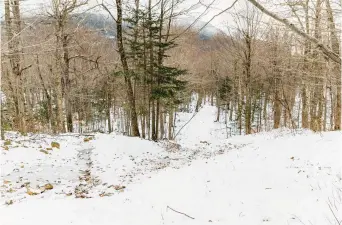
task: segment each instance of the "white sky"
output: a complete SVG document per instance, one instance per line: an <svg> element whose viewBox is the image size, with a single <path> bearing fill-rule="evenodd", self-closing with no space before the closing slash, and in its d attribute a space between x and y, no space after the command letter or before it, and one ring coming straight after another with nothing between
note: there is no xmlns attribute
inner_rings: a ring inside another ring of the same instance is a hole
<svg viewBox="0 0 342 225"><path fill-rule="evenodd" d="M242 9L246 8L246 0L238 0L238 1L234 8L223 14L215 18L211 23L214 26L224 31L227 31L227 23L230 26L234 26L233 18L231 14ZM21 0L21 12L24 14L35 14L45 12L51 0ZM202 3L208 4L213 1L215 1L210 10L206 14L201 17L201 21L206 22L223 9L227 8L233 4L234 0L201 0ZM265 6L269 9L284 17L288 16L286 12L288 12L290 8L283 8L279 8L279 5L272 4L272 2L278 2L276 1L271 0L266 2L270 3ZM338 11L336 15L336 19L339 26L342 21L341 10L342 10L340 4L338 7L339 0L332 0L332 4ZM96 5L100 2L105 1L103 2L109 3L114 6L114 0L88 0L89 2L88 6L89 8ZM193 10L186 16L191 16L195 18L202 13L205 9L204 7L200 7ZM192 5L198 2L200 0L184 0L180 8L187 8ZM3 18L4 0L0 0L0 16ZM266 16L263 16L263 21L268 21L270 17ZM134 1L132 0L123 0L123 2ZM143 2L147 2L147 0L140 0ZM264 4L265 1L260 1ZM156 1L158 0L151 0Z"/></svg>
<svg viewBox="0 0 342 225"><path fill-rule="evenodd" d="M21 11L24 15L31 14L38 14L44 12L47 7L51 1L49 0L21 0ZM233 4L234 0L215 0L215 2L210 10L206 14L201 17L201 21L207 22L209 20L223 9L228 7ZM226 27L226 23L231 19L230 13L224 13L214 19L211 23L214 26L220 29L224 29ZM201 14L205 9L204 7L199 7L191 11L187 16L191 16L195 18ZM181 8L187 8L192 5L198 2L198 0L186 0L182 3ZM102 2L102 0L89 0L88 8L94 6L99 3L97 2ZM1 18L3 15L3 10L4 0L0 0L0 10ZM235 7L236 8L241 8L241 6L245 4L244 1L246 0L239 0ZM203 3L208 4L213 0L202 0ZM113 5L113 0L104 0L104 1ZM233 8L230 12L234 12ZM125 0L122 1L125 2Z"/></svg>

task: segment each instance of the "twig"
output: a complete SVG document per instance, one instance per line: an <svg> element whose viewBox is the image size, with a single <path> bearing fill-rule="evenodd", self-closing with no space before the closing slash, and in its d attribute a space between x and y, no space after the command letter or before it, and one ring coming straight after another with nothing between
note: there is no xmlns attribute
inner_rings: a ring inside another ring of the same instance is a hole
<svg viewBox="0 0 342 225"><path fill-rule="evenodd" d="M335 214L331 207L331 202L330 204L328 203L329 208L334 217L338 224L339 225L341 225L341 221L339 221L339 220Z"/></svg>
<svg viewBox="0 0 342 225"><path fill-rule="evenodd" d="M294 217L296 217L301 223L301 224L305 225L305 224L299 217L295 215Z"/></svg>
<svg viewBox="0 0 342 225"><path fill-rule="evenodd" d="M175 212L183 215L189 217L187 218L196 219L184 213L178 211L168 206L166 207L169 209L170 209Z"/></svg>
<svg viewBox="0 0 342 225"><path fill-rule="evenodd" d="M327 46L325 45L319 40L314 37L311 36L300 29L287 19L282 18L280 17L276 14L268 10L264 7L256 0L247 0L251 3L261 11L274 19L279 22L283 24L297 34L302 37L314 44L329 58L333 61L341 65L342 61L338 54L337 54Z"/></svg>
<svg viewBox="0 0 342 225"><path fill-rule="evenodd" d="M201 31L213 20L217 17L220 16L220 15L234 7L234 6L238 1L239 0L235 0L232 4L233 5L231 5L227 8L223 10L217 14L215 15L200 28L199 31Z"/></svg>
<svg viewBox="0 0 342 225"><path fill-rule="evenodd" d="M195 117L198 112L199 111L195 112L191 118L188 120L190 121L188 121L181 127L173 138L175 139L182 129Z"/></svg>
<svg viewBox="0 0 342 225"><path fill-rule="evenodd" d="M65 137L69 136L74 137L79 137L84 136L89 137L87 136L91 137L95 137L95 134L58 134L54 136L61 137Z"/></svg>
<svg viewBox="0 0 342 225"><path fill-rule="evenodd" d="M210 8L210 6L217 0L213 0L206 8L192 23L184 30L179 34L172 39L170 40L173 41L178 38L183 34L193 27L207 12ZM198 2L201 3L201 1Z"/></svg>
<svg viewBox="0 0 342 225"><path fill-rule="evenodd" d="M116 22L117 22L117 20L111 12L106 5L102 2L102 4L98 4L103 7L104 10L108 12L109 16Z"/></svg>

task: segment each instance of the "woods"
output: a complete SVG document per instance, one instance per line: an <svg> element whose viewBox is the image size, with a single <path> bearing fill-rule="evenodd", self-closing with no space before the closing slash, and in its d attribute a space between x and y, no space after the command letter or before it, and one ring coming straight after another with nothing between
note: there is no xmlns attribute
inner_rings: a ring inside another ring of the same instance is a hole
<svg viewBox="0 0 342 225"><path fill-rule="evenodd" d="M341 134L341 24L342 2L337 0L103 0L4 0L0 2L1 26L0 153L0 221L9 225L35 224L62 225L66 224L83 225L120 225L229 224L237 225L256 224L318 224L341 225L342 195Z"/></svg>
<svg viewBox="0 0 342 225"><path fill-rule="evenodd" d="M173 139L176 133L177 114L184 111L196 113L204 103L217 106L217 123L223 123L236 134L249 134L284 127L293 129L305 128L317 131L341 130L341 83L340 24L336 21L342 8L332 0L298 1L279 2L280 7L287 12L287 17L254 0L239 1L219 16L229 15L229 20L225 29L217 29L215 33L210 33L203 27L198 28L190 23L180 22L191 9L185 9L181 0L142 1L136 0L132 2L117 0L111 4L104 2L95 6L102 13L92 13L86 0L51 0L48 5L39 15L22 15L20 1L16 0L4 0L4 16L1 22L1 72L2 76L1 129L6 132L12 130L25 134L29 132L39 133L92 132L118 132L151 140ZM192 112L192 105L195 100L197 104ZM211 9L209 3L204 10Z"/></svg>

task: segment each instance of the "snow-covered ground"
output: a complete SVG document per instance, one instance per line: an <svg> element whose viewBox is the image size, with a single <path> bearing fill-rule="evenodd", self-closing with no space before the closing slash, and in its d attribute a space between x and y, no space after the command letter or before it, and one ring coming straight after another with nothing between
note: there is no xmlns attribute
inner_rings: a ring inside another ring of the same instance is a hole
<svg viewBox="0 0 342 225"><path fill-rule="evenodd" d="M227 139L225 127L220 123L214 123L216 111L215 107L205 105L181 131L174 142L154 142L113 134L96 134L92 137L73 134L61 136L33 135L21 137L9 132L7 135L11 142L7 150L1 149L1 190L0 224L10 225L49 224L110 225L209 224L242 225L251 224L308 224L340 224L342 211L342 179L341 175L342 153L342 132L330 132L318 134L306 131L277 130L270 132L246 136L237 136ZM179 113L179 128L191 118L193 114ZM51 142L58 142L61 147L50 150ZM53 189L43 188L47 184L51 184Z"/></svg>

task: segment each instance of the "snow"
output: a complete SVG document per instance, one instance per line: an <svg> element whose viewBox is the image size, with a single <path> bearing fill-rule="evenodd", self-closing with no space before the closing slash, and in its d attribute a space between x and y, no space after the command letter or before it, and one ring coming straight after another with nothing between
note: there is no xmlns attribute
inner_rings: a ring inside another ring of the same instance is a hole
<svg viewBox="0 0 342 225"><path fill-rule="evenodd" d="M179 113L180 118L187 121L191 120L180 132L176 138L177 141L184 146L190 147L194 147L198 145L200 141L213 142L226 139L225 129L225 125L218 122L214 122L215 119L216 109L215 107L204 105L199 112L199 113L191 115L189 119L189 113ZM176 127L182 127L184 123L183 121ZM194 117L191 119L192 115Z"/></svg>
<svg viewBox="0 0 342 225"><path fill-rule="evenodd" d="M341 149L342 132L313 133L307 130L294 131L285 129L245 136L236 136L226 139L225 124L215 122L216 107L205 105L180 132L176 139L177 143L164 141L159 143L115 134L94 134L93 140L84 142L85 137L75 134L69 134L65 136L33 135L22 137L12 133L7 134L9 139L13 140L8 151L1 149L1 178L8 183L1 184L0 224L12 225L43 224L118 225L201 224L232 224L236 225L255 224L318 224L338 224L337 220L341 220L342 188L341 166L342 158ZM50 182L55 188L34 196L29 196L21 185L26 182L31 182L29 187L36 188ZM178 123L176 132L192 117L194 113L177 113ZM48 148L53 140L60 143L60 149L55 148L46 155L38 150ZM80 192L84 198L77 198ZM13 204L3 204L12 200ZM9 192L10 188L16 192Z"/></svg>

